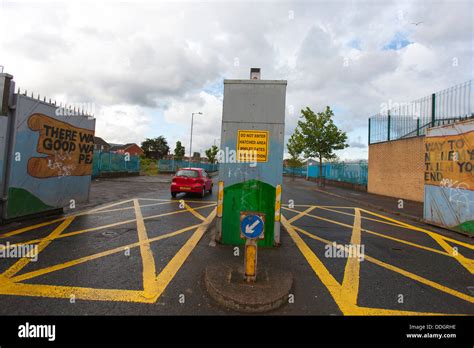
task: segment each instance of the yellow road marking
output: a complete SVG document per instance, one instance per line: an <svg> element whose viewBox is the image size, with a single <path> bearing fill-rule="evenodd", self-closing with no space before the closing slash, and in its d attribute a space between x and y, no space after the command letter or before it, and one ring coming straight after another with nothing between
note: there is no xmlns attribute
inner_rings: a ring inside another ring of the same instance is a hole
<svg viewBox="0 0 474 348"><path fill-rule="evenodd" d="M2 276L6 278L10 278L20 271L23 268L32 260L28 257L24 257L19 260L3 273ZM49 235L52 238L56 237L62 233L70 224L74 219L76 217L68 217ZM48 246L52 242L45 240L40 242L37 246L37 252L38 254Z"/></svg>
<svg viewBox="0 0 474 348"><path fill-rule="evenodd" d="M140 251L142 259L142 263L143 271L142 270L144 293L145 297L153 297L155 281L154 280L156 272L154 259L153 255L148 238L145 225L138 200L134 199L133 201L135 212L138 236L140 244Z"/></svg>
<svg viewBox="0 0 474 348"><path fill-rule="evenodd" d="M0 288L0 294L6 295L29 296L70 299L73 298L86 300L133 302L154 303L149 299L145 298L143 295L143 291L137 290L107 289L101 289L67 286L43 285L20 283L12 283Z"/></svg>
<svg viewBox="0 0 474 348"><path fill-rule="evenodd" d="M69 261L40 269L19 275L10 279L13 281L18 282L33 278L49 273L67 268L86 262L110 255L121 252L124 252L126 248L130 249L141 246L143 244L148 244L160 240L175 236L183 233L193 229L199 227L200 224L196 224L164 235L162 235L138 242L133 243L108 250Z"/></svg>
<svg viewBox="0 0 474 348"><path fill-rule="evenodd" d="M107 208L126 203L132 200L125 200L127 201L122 201L110 204L97 208L75 214L73 214L59 218L58 218L45 222L29 226L12 231L0 235L0 238L3 238L19 234L38 228L52 224L56 222L62 221L69 217L75 217L89 214L90 213L94 213Z"/></svg>
<svg viewBox="0 0 474 348"><path fill-rule="evenodd" d="M190 202L193 203L197 203L204 204L209 203L209 201L201 200L192 200L176 199L161 199L143 198L137 198L140 200L160 201L164 201L174 203L180 203L181 200L182 200L186 203ZM214 204L216 204L215 202Z"/></svg>
<svg viewBox="0 0 474 348"><path fill-rule="evenodd" d="M291 223L297 220L306 215L310 212L316 208L316 206L312 206L310 207L296 215L288 220L289 223Z"/></svg>
<svg viewBox="0 0 474 348"><path fill-rule="evenodd" d="M350 297L350 302L356 304L358 295L359 286L360 264L360 260L358 255L349 255L346 263L342 285L342 291L346 292ZM357 208L355 208L355 215L353 228L350 242L354 247L358 248L361 244L361 221L360 210Z"/></svg>
<svg viewBox="0 0 474 348"><path fill-rule="evenodd" d="M425 250L449 257L454 257L451 254L435 249L407 241L390 236L379 233L366 229L361 229L361 231L375 235L384 238L392 240L408 245ZM352 226L347 224L310 214L306 214L308 216L335 224L348 228L352 228ZM299 212L298 211L287 208L284 209L295 212Z"/></svg>
<svg viewBox="0 0 474 348"><path fill-rule="evenodd" d="M469 245L451 238L446 237L435 232L427 230L399 221L398 223L410 229L425 233L427 234L437 242L450 256L454 258L465 268L472 274L474 274L474 260L467 258L457 251L455 254L453 247L446 242L446 240L452 241L458 244L468 246L468 248L474 249L474 245ZM375 213L371 212L367 211L371 214L384 218L390 221L398 221Z"/></svg>
<svg viewBox="0 0 474 348"><path fill-rule="evenodd" d="M113 212L121 211L126 210L130 210L134 209L134 206L130 206L130 207L119 208L103 210L91 212L88 212L87 215L99 214ZM160 205L169 204L169 202L161 202L157 203L154 203L150 204L140 205L141 208Z"/></svg>
<svg viewBox="0 0 474 348"><path fill-rule="evenodd" d="M198 228L182 247L168 263L165 267L160 273L156 279L157 285L157 292L155 295L155 300L159 298L178 271L182 266L204 234L208 226L212 221L216 215L216 207L199 226Z"/></svg>
<svg viewBox="0 0 474 348"><path fill-rule="evenodd" d="M197 212L191 207L186 203L184 204L186 209L190 212L196 217L202 221L206 220L206 218L202 216L202 215Z"/></svg>
<svg viewBox="0 0 474 348"><path fill-rule="evenodd" d="M439 284L435 282L422 277L392 265L383 262L379 260L369 256L365 254L364 258L368 261L388 269L405 276L409 278L417 281L441 291L469 302L474 302L474 297L462 293ZM330 241L314 235L301 228L293 226L294 229L302 233L311 238L322 242L328 244L332 244L332 242Z"/></svg>
<svg viewBox="0 0 474 348"><path fill-rule="evenodd" d="M50 241L58 239L65 238L88 232L109 228L129 223L135 222L137 219L129 219L131 220L126 220L118 222L100 226L90 228L82 230L65 233L57 236L53 238L48 237L31 240L24 242L9 245L8 248L11 248L16 246L23 245L39 243L43 240L48 240ZM146 217L142 218L145 220L150 219L176 214L183 213L188 211L184 209L180 210ZM213 203L208 205L194 208L194 210L204 209L215 205ZM0 246L0 250L6 249L8 247Z"/></svg>
<svg viewBox="0 0 474 348"><path fill-rule="evenodd" d="M433 234L433 233L440 236L446 241L450 241L457 244L461 245L467 248L472 249L474 250L474 244L470 244L445 236L439 234L435 232L431 231L418 227L399 221L379 214L364 209L360 209L365 212L396 223L403 225L405 228L413 230L422 232L428 234Z"/></svg>

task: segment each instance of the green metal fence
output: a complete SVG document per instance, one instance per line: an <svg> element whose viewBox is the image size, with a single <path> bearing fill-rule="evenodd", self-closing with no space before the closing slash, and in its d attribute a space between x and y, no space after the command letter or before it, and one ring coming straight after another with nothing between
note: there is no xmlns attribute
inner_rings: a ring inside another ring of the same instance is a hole
<svg viewBox="0 0 474 348"><path fill-rule="evenodd" d="M472 79L463 83L459 84L425 97L406 103L391 103L385 108L384 115L380 114L369 117L368 132L369 144L417 136L424 135L428 128L456 122L460 120L474 117L474 95L472 87Z"/></svg>
<svg viewBox="0 0 474 348"><path fill-rule="evenodd" d="M100 176L101 173L110 173L114 172L117 173L121 172L124 173L138 173L140 170L140 160L139 156L128 156L121 154L95 151L93 157L93 168L92 177L94 178Z"/></svg>

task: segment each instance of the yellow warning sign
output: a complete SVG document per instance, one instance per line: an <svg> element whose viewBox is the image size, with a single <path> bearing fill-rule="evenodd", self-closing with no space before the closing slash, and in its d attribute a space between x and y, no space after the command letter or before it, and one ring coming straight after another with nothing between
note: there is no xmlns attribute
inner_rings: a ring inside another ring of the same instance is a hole
<svg viewBox="0 0 474 348"><path fill-rule="evenodd" d="M237 149L237 158L242 162L268 162L268 157L269 131L255 130L238 130Z"/></svg>

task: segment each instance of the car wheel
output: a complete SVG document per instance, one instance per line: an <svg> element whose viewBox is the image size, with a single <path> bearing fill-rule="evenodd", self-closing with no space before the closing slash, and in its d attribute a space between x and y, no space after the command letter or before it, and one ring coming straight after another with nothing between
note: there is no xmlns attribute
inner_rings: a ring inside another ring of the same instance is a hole
<svg viewBox="0 0 474 348"><path fill-rule="evenodd" d="M177 194L177 192L171 192L171 196L174 198L176 198Z"/></svg>
<svg viewBox="0 0 474 348"><path fill-rule="evenodd" d="M211 185L209 190L209 194L212 194L213 185Z"/></svg>
<svg viewBox="0 0 474 348"><path fill-rule="evenodd" d="M203 186L201 194L201 198L204 198L205 196L205 191L206 193L205 186Z"/></svg>

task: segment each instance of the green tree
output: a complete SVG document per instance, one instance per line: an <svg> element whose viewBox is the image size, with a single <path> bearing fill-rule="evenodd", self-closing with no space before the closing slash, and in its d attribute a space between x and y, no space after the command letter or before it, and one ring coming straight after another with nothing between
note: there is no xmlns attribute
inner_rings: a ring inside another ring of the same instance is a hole
<svg viewBox="0 0 474 348"><path fill-rule="evenodd" d="M185 152L185 147L183 147L181 142L177 140L174 152L174 159L178 161L182 160L184 158Z"/></svg>
<svg viewBox="0 0 474 348"><path fill-rule="evenodd" d="M303 163L300 158L301 154L304 149L304 145L303 138L300 133L296 132L291 135L288 141L287 146L288 152L290 157L287 161L288 166L293 169L292 170L293 181L294 180L295 174L295 169L303 167Z"/></svg>
<svg viewBox="0 0 474 348"><path fill-rule="evenodd" d="M160 136L152 139L148 138L140 144L147 158L151 158L160 159L168 155L170 149L168 145L167 141L164 136Z"/></svg>
<svg viewBox="0 0 474 348"><path fill-rule="evenodd" d="M216 163L216 159L219 149L216 145L213 145L213 146L205 151L206 156L211 164L212 164Z"/></svg>
<svg viewBox="0 0 474 348"><path fill-rule="evenodd" d="M304 156L308 159L311 158L317 158L319 161L319 183L322 184L322 166L323 160L330 160L336 158L335 150L340 150L350 146L346 143L347 139L347 135L335 125L332 118L335 115L328 105L323 112L314 113L309 107L300 111L302 115L295 132L297 138L301 137L304 146L303 147Z"/></svg>

